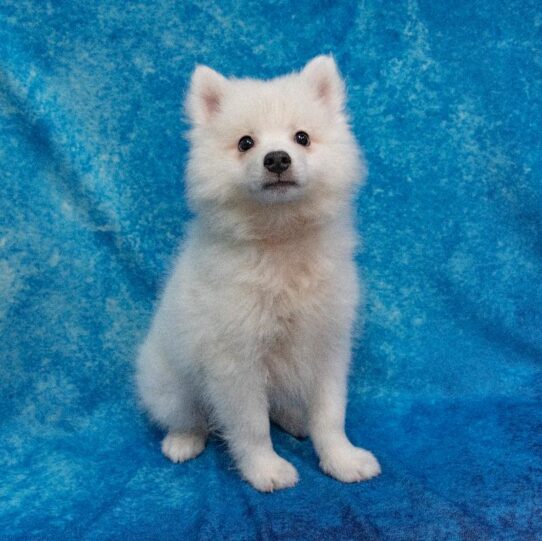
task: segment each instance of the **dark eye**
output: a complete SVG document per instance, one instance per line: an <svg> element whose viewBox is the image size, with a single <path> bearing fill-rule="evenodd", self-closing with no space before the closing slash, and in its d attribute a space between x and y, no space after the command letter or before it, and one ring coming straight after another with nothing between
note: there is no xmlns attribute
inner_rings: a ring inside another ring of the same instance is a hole
<svg viewBox="0 0 542 541"><path fill-rule="evenodd" d="M253 147L255 143L251 136L245 135L240 139L238 143L238 147L239 151L244 152L248 151L249 149Z"/></svg>
<svg viewBox="0 0 542 541"><path fill-rule="evenodd" d="M295 142L303 146L309 146L310 144L310 140L309 136L306 132L302 131L298 131L295 135Z"/></svg>

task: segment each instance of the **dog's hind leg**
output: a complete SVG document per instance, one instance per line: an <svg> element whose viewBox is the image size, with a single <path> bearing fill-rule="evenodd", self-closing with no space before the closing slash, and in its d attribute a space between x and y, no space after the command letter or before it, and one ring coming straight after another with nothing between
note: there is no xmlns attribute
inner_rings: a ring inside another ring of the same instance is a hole
<svg viewBox="0 0 542 541"><path fill-rule="evenodd" d="M195 397L193 388L171 365L165 355L161 353L159 348L151 339L147 339L141 350L137 363L136 381L140 398L144 406L154 421L168 432L162 443L162 453L173 462L182 462L198 456L204 449L208 432L206 418Z"/></svg>

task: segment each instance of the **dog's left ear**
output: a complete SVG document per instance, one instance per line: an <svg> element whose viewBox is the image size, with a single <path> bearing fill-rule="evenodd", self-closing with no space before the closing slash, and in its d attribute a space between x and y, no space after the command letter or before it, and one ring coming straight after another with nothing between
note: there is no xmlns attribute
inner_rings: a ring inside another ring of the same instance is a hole
<svg viewBox="0 0 542 541"><path fill-rule="evenodd" d="M306 79L316 92L317 97L336 112L342 111L345 100L345 91L344 82L339 72L334 59L331 55L320 55L309 61L300 74Z"/></svg>

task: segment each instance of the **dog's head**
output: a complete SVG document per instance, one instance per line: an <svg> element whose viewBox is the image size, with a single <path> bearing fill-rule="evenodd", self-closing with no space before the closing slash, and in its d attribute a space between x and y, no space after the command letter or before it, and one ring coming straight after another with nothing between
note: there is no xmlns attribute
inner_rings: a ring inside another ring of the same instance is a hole
<svg viewBox="0 0 542 541"><path fill-rule="evenodd" d="M193 74L187 101L187 111L192 127L190 133L191 149L187 182L189 198L198 210L210 207L244 205L276 208L286 206L300 208L307 205L322 206L325 200L342 201L349 199L353 187L362 177L360 154L344 113L345 91L343 81L331 56L319 56L309 62L301 72L266 81L246 79L228 79L208 67L198 66Z"/></svg>

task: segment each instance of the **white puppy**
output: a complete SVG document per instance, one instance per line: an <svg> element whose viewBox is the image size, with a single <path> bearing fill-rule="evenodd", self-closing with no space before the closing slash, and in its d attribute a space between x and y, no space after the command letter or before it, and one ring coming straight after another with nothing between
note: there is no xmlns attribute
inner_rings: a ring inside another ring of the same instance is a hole
<svg viewBox="0 0 542 541"><path fill-rule="evenodd" d="M137 362L138 394L153 420L168 432L162 444L162 452L175 463L191 459L203 451L209 430L218 431L227 442L242 477L259 490L268 491L293 486L299 479L295 467L275 453L270 436L270 418L295 437L310 435L325 473L347 483L371 478L381 471L372 453L352 445L344 432L347 377L350 360L351 334L358 296L358 281L352 257L356 239L350 209L356 186L365 175L361 155L344 113L345 87L331 56L318 56L300 72L268 81L227 79L204 65L195 68L187 101L187 111L192 124L190 133L191 149L187 175L187 195L196 214Z"/></svg>

